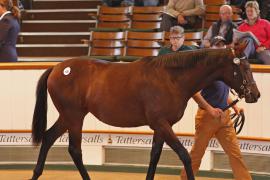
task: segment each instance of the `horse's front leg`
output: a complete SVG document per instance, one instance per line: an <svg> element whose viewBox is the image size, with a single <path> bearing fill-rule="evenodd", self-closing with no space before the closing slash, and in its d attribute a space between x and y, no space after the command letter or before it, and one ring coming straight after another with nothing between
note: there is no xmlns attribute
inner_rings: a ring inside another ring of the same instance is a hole
<svg viewBox="0 0 270 180"><path fill-rule="evenodd" d="M82 134L81 132L82 128L82 120L84 119L81 119L81 122L76 124L80 124L76 126L75 125L71 127L68 129L69 133L69 147L68 149L71 156L76 166L79 171L81 176L82 176L83 180L90 180L90 178L86 169L84 166L82 158L82 152L81 148Z"/></svg>
<svg viewBox="0 0 270 180"><path fill-rule="evenodd" d="M153 180L154 178L155 173L158 161L159 161L162 150L163 144L164 144L164 140L162 139L160 134L159 134L155 131L154 133L153 140L152 144L151 157L148 169L146 180Z"/></svg>
<svg viewBox="0 0 270 180"><path fill-rule="evenodd" d="M189 155L187 150L185 148L180 142L176 135L174 133L170 124L166 121L159 121L158 120L157 125L155 130L162 135L162 138L164 138L165 142L176 152L179 158L183 163L185 168L188 179L189 180L195 180L191 164L191 159Z"/></svg>

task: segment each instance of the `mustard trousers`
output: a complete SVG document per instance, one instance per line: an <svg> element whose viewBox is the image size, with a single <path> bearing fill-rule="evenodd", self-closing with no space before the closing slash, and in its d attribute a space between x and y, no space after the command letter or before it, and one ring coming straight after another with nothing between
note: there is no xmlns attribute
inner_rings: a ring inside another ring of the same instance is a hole
<svg viewBox="0 0 270 180"><path fill-rule="evenodd" d="M204 110L198 109L195 119L195 142L190 153L191 158L192 162L192 167L195 175L199 169L201 161L209 142L211 138L215 136L228 156L235 180L250 180L252 179L246 167L240 152L239 143L236 136L235 130L234 130L232 121L230 118L230 111L228 110L226 111L225 120L221 122L220 119L216 119L211 116ZM181 174L181 180L186 180L186 174L184 168Z"/></svg>

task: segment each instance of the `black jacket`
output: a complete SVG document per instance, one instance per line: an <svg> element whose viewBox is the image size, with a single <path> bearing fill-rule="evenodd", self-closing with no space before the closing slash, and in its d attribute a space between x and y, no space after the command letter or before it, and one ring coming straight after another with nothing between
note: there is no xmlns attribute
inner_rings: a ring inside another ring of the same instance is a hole
<svg viewBox="0 0 270 180"><path fill-rule="evenodd" d="M224 35L226 36L224 37L226 41L225 44L228 45L226 44L231 44L233 40L233 29L238 27L232 22L229 22L227 28L226 32L228 32ZM218 22L214 22L212 25L212 38L218 35L219 35L219 31L221 26L221 21L217 21Z"/></svg>
<svg viewBox="0 0 270 180"><path fill-rule="evenodd" d="M18 22L16 18L11 14L6 14L0 21L0 62L10 62L17 61L16 43L18 34L20 30L20 27Z"/></svg>

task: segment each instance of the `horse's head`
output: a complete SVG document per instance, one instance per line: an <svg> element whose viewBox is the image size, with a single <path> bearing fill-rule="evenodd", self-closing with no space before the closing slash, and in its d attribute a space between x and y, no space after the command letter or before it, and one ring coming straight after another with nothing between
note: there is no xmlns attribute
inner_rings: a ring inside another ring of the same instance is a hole
<svg viewBox="0 0 270 180"><path fill-rule="evenodd" d="M253 78L249 63L243 55L242 53L244 49L246 46L246 44L243 44L236 47L235 46L235 50L231 48L230 64L228 69L227 72L224 72L224 80L228 82L231 87L237 92L240 98L245 98L246 103L252 103L257 102L258 98L260 97L260 93L257 87L256 83Z"/></svg>

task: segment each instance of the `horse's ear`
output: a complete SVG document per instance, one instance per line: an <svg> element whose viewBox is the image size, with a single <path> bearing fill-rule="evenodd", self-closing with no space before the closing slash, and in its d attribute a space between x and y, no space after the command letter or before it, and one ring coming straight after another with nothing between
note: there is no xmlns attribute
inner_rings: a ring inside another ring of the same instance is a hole
<svg viewBox="0 0 270 180"><path fill-rule="evenodd" d="M248 42L244 41L240 42L242 43L238 43L234 45L234 49L237 57L241 57L242 56L244 51L248 44Z"/></svg>

